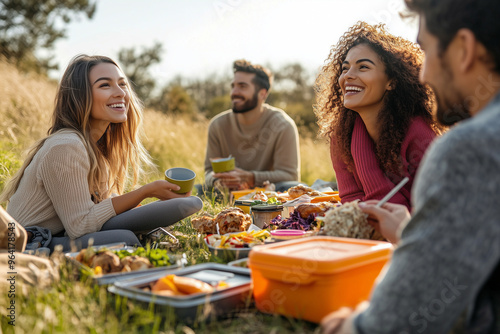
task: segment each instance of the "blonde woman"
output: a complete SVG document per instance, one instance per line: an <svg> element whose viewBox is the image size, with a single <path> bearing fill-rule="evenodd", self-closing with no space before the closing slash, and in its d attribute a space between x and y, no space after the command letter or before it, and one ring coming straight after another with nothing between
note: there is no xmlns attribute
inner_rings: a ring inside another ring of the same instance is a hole
<svg viewBox="0 0 500 334"><path fill-rule="evenodd" d="M50 250L60 243L68 251L73 240L78 247L86 247L91 237L95 245L117 242L125 242L130 245L140 244L134 232L149 230L170 225L201 210L202 200L189 194L179 195L173 192L179 187L164 180L157 180L124 194L124 188L130 173L133 187L143 172L142 166L151 166L150 157L142 145L139 137L142 120L142 106L118 64L108 57L79 55L72 60L62 77L56 97L52 124L47 137L39 141L31 150L24 164L8 185L0 200L8 202L7 212L25 227L40 227L50 230L53 237L49 245ZM145 198L156 198L160 200L137 208Z"/></svg>

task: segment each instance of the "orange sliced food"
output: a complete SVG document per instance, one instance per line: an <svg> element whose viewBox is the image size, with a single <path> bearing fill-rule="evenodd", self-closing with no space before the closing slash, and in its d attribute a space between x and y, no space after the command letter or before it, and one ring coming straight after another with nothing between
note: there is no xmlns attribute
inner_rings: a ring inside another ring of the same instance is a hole
<svg viewBox="0 0 500 334"><path fill-rule="evenodd" d="M337 201L341 200L340 199L338 196L334 195L329 195L325 196L320 196L312 197L310 202L313 203L325 202L330 201L333 199L334 199Z"/></svg>
<svg viewBox="0 0 500 334"><path fill-rule="evenodd" d="M160 295L169 297L176 296L181 296L185 295L179 292L177 293L171 290L160 290L158 291L154 291L154 293Z"/></svg>
<svg viewBox="0 0 500 334"><path fill-rule="evenodd" d="M178 290L176 286L173 282L171 278L168 277L172 275L168 275L168 276L163 277L156 281L152 288L152 292L158 293L164 295L182 295L182 293Z"/></svg>
<svg viewBox="0 0 500 334"><path fill-rule="evenodd" d="M173 282L178 290L179 291L186 294L203 293L208 293L213 291L213 287L207 283L193 278L174 275L168 275L167 277Z"/></svg>
<svg viewBox="0 0 500 334"><path fill-rule="evenodd" d="M320 196L316 196L311 198L311 203L316 203L321 202L330 201L333 199L339 202L340 202L340 197L338 193L338 191L333 191L331 192L325 192Z"/></svg>

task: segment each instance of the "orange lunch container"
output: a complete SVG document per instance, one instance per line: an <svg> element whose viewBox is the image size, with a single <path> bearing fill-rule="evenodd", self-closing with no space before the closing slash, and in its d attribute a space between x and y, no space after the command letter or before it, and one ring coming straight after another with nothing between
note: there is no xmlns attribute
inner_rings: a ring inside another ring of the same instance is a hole
<svg viewBox="0 0 500 334"><path fill-rule="evenodd" d="M254 202L255 201L249 200L237 200L234 202L234 206L239 208L243 210L245 213L250 214L250 204Z"/></svg>
<svg viewBox="0 0 500 334"><path fill-rule="evenodd" d="M236 200L240 198L253 192L264 191L265 191L265 188L259 187L258 187L251 189L241 190L231 191L230 196L231 194L231 200Z"/></svg>
<svg viewBox="0 0 500 334"><path fill-rule="evenodd" d="M324 316L344 306L353 308L361 302L368 299L375 280L390 257L393 247L391 243L371 240L320 236L315 236L253 247L249 255L248 265L251 271L253 290L256 306L261 312L285 315L319 323Z"/></svg>

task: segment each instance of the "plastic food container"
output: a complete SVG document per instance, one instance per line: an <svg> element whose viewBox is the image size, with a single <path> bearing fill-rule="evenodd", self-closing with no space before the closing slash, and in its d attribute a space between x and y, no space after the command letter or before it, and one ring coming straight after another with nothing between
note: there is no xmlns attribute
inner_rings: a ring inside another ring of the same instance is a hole
<svg viewBox="0 0 500 334"><path fill-rule="evenodd" d="M264 313L280 314L319 323L324 316L344 306L353 308L360 302L368 299L375 280L388 260L392 250L392 244L385 242L359 239L328 237L310 237L253 247L249 257L249 262L254 290L253 292L257 308Z"/></svg>
<svg viewBox="0 0 500 334"><path fill-rule="evenodd" d="M208 244L206 240L204 240L205 243L209 249L211 253L227 262L249 257L249 253L251 249L251 248L246 247L234 248L220 248L214 247Z"/></svg>
<svg viewBox="0 0 500 334"><path fill-rule="evenodd" d="M230 195L231 195L230 201L231 200L236 200L240 198L253 192L264 191L265 191L265 188L261 187L255 187L257 188L243 190L231 191Z"/></svg>
<svg viewBox="0 0 500 334"><path fill-rule="evenodd" d="M278 215L282 215L281 214L283 210L283 205L264 205L266 204L260 205L255 205L251 207L251 213L254 225L258 226L259 228L263 228L265 224L269 224L270 221Z"/></svg>
<svg viewBox="0 0 500 334"><path fill-rule="evenodd" d="M229 262L228 263L227 265L230 266L234 266L239 268L244 269L250 274L250 270L248 267L248 258L243 258L241 259Z"/></svg>
<svg viewBox="0 0 500 334"><path fill-rule="evenodd" d="M235 203L235 207L237 207L243 210L245 213L250 214L251 203L255 202L251 200L236 200Z"/></svg>
<svg viewBox="0 0 500 334"><path fill-rule="evenodd" d="M283 210L281 215L283 219L287 219L289 218L291 213L295 210L295 207L292 205L285 205L287 204L283 205Z"/></svg>
<svg viewBox="0 0 500 334"><path fill-rule="evenodd" d="M287 240L301 238L305 236L306 236L306 232L302 230L288 229L277 229L279 230L274 230L270 231L271 236L275 239L279 241L280 240Z"/></svg>
<svg viewBox="0 0 500 334"><path fill-rule="evenodd" d="M173 311L178 319L187 322L192 322L196 320L205 320L220 317L228 316L235 311L246 306L251 298L251 281L249 271L243 268L213 263L205 263L184 268L174 272L167 270L152 274L147 277L118 282L108 287L109 292L144 303L145 307L152 303L155 307L155 311L159 312L167 316ZM142 289L169 274L195 278L211 284L221 281L228 283L228 288L216 291L209 294L202 293L184 296L165 296L156 294Z"/></svg>
<svg viewBox="0 0 500 334"><path fill-rule="evenodd" d="M154 273L163 271L168 268L170 270L176 270L181 266L177 264L173 264L169 266L157 267L141 270L126 272L121 272L92 276L92 282L99 285L105 285L120 281L138 277L148 276ZM118 243L114 244L111 244L99 246L95 246L92 248L99 249L105 248L111 250L120 250L127 249L133 251L134 248L126 245L122 243ZM75 259L79 252L71 252L69 253L65 253L65 256L72 261L78 266L82 268L86 266ZM175 256L169 255L169 258L175 259Z"/></svg>

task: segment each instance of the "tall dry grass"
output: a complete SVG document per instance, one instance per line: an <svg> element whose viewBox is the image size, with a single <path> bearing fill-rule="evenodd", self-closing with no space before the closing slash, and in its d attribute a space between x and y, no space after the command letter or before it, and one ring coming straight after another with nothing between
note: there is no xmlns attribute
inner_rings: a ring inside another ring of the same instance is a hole
<svg viewBox="0 0 500 334"><path fill-rule="evenodd" d="M197 183L203 182L203 168L207 138L208 121L193 121L186 116L170 116L154 111L145 111L145 129L146 137L145 144L159 167L160 173L168 168L181 166L193 169L197 174ZM307 135L300 138L301 165L301 181L311 185L317 178L327 181L335 180L330 158L329 148L326 142Z"/></svg>
<svg viewBox="0 0 500 334"><path fill-rule="evenodd" d="M53 105L56 89L56 83L39 76L19 73L13 66L0 61L0 122L0 191L3 187L3 184L19 166L23 159L23 152L37 140L45 136L50 125ZM159 168L150 178L162 178L164 170L171 167L185 167L193 169L197 174L197 183L203 182L203 167L207 135L208 119L193 120L187 116L168 115L152 110L146 110L144 126L144 143ZM329 181L334 180L334 175L329 156L328 146L325 142L312 138L309 134L300 137L300 147L302 160L301 167L301 178L304 183L312 184L317 178Z"/></svg>
<svg viewBox="0 0 500 334"><path fill-rule="evenodd" d="M307 184L311 185L315 180L320 179L327 181L334 181L336 180L330 157L330 151L329 146L325 140L321 140L310 136L301 136L300 141L301 163L301 180Z"/></svg>
<svg viewBox="0 0 500 334"><path fill-rule="evenodd" d="M2 61L0 61L0 98L0 142L5 145L15 148L23 147L30 144L35 140L42 137L47 131L50 124L51 113L56 90L56 84L40 76L32 74L22 74L14 67Z"/></svg>
<svg viewBox="0 0 500 334"><path fill-rule="evenodd" d="M0 60L0 106L0 191L2 191L4 184L21 165L23 153L35 140L42 137L46 132L50 123L51 111L56 90L56 85L37 75L20 73L16 68Z"/></svg>
<svg viewBox="0 0 500 334"><path fill-rule="evenodd" d="M196 182L203 183L203 169L206 141L207 121L193 121L189 116L175 115L168 115L152 110L146 110L144 120L144 143L158 167L158 175L163 176L163 171L172 167L186 167L195 171L197 175Z"/></svg>

